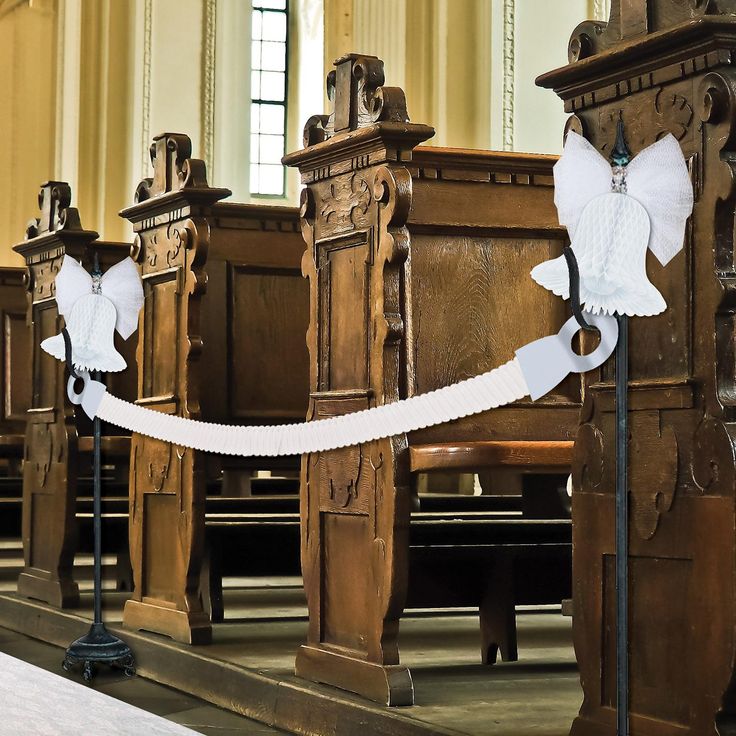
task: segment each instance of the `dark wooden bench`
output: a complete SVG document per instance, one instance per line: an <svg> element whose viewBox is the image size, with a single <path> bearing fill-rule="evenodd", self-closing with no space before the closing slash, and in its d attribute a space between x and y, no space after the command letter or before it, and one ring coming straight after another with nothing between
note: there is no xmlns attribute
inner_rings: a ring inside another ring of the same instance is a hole
<svg viewBox="0 0 736 736"><path fill-rule="evenodd" d="M219 202L231 192L208 186L203 161L191 158L191 141L183 134L165 134L155 138L152 147L153 178L142 181L136 193L136 203L121 214L132 223L137 239L136 257L141 266L146 301L139 337L139 404L160 411L222 423L243 424L303 421L306 415L308 391L308 357L304 338L308 323L308 288L301 275L301 261L305 246L299 230L298 211L294 208ZM197 587L206 552L204 518L207 479L222 477L225 496L248 492L254 470L275 470L297 474L299 458L238 458L198 453L137 435L132 443L138 471L131 475L130 495L136 512L131 519L131 550L136 590L124 609L124 624L160 632L186 642L209 642L212 628Z"/></svg>
<svg viewBox="0 0 736 736"><path fill-rule="evenodd" d="M568 316L564 302L534 284L528 274L535 264L560 253L567 240L554 208L552 170L556 157L417 146L434 134L430 127L408 122L402 90L382 87L383 63L374 57L349 55L339 60L327 79L335 109L306 123L303 149L284 158L285 164L299 168L302 178L302 230L308 245L302 268L310 283L311 420L340 415L424 393L482 373L512 360L516 348L558 331ZM394 705L414 702L410 672L399 663L398 628L404 606L418 600L438 607L471 601L481 609L484 661L495 661L495 649L512 659L516 658L514 607L517 590L531 566L540 569L535 581L539 602L570 597L570 520L496 522L422 522L414 515L417 476L434 472L513 472L521 476L544 475L556 504L572 461L573 441L581 405L581 379L573 376L537 403L526 399L494 411L384 440L304 457L302 469L302 562L310 619L307 643L297 652L296 674Z"/></svg>
<svg viewBox="0 0 736 736"><path fill-rule="evenodd" d="M75 508L79 477L90 474L92 449L91 422L81 415L77 417L66 399L66 366L40 349L41 340L58 333L63 325L54 297L54 279L67 255L81 261L90 270L97 256L103 271L129 254L130 244L99 241L97 233L82 228L78 211L70 206L71 192L67 183L52 181L42 185L39 200L41 214L28 227L25 240L13 248L26 260L27 272L25 282L29 290L27 308L29 371L27 363L23 377L32 389L25 425L25 447L23 471L23 522L24 568L18 579L18 593L62 607L78 605L79 589L73 578L72 569L76 549ZM107 376L108 385L117 396L132 399L136 382L135 337L124 343L116 337L116 345L128 364L128 370ZM130 437L117 428L106 428L102 446L105 462L116 466L118 477L126 478L130 451Z"/></svg>
<svg viewBox="0 0 736 736"><path fill-rule="evenodd" d="M612 1L610 23L584 22L571 31L568 65L540 77L537 83L560 96L569 115L567 127L580 133L605 157L609 157L617 120L624 120L627 143L635 155L670 133L678 140L690 171L695 203L685 234L684 249L663 268L647 253L647 274L668 305L660 316L629 320L629 560L630 729L634 734L726 734L736 729L734 631L736 627L736 558L734 426L734 352L736 328L732 298L734 286L734 132L736 105L733 52L736 35L736 5L725 1L683 4L678 0ZM583 695L579 714L569 728L575 736L616 736L616 670L616 417L615 360L611 360L586 384L584 409L579 416L573 472L574 560L573 633Z"/></svg>

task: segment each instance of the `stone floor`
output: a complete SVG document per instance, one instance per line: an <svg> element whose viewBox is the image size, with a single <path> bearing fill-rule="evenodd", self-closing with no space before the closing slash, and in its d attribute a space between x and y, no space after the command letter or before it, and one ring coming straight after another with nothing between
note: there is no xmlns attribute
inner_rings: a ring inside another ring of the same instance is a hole
<svg viewBox="0 0 736 736"><path fill-rule="evenodd" d="M209 736L264 736L281 732L188 695L139 677L128 678L121 674L102 670L94 682L94 689L99 692ZM62 650L58 647L0 628L0 651L58 675L82 683L78 674L67 673L61 668ZM79 733L85 733L84 723L79 723ZM3 723L0 721L0 734L5 734Z"/></svg>
<svg viewBox="0 0 736 736"><path fill-rule="evenodd" d="M306 635L306 603L299 578L230 578L225 581L225 623L214 626L212 645L192 647L159 636L137 632L135 652L143 661L157 659L146 654L149 647L164 646L175 660L194 696L140 678L99 677L94 686L108 694L206 734L270 734L279 732L195 697L212 690L212 682L196 678L205 660L232 680L216 688L222 694L227 683L231 690L216 703L291 729L273 716L285 698L314 696L315 707L320 708L337 699L373 718L392 717L404 724L392 723L390 733L415 732L410 726L436 733L476 736L515 736L532 733L541 736L566 736L583 699L572 644L571 620L552 610L538 613L520 611L517 617L520 661L488 667L479 664L479 633L477 612L411 612L402 619L400 641L402 662L411 667L416 696L414 707L388 709L335 689L309 683L294 677L294 655ZM59 645L83 633L91 612L91 582L80 572L81 606L62 614L49 609L49 619L42 628L13 617L13 628L56 643L56 647L0 628L0 651L61 674ZM0 610L7 616L21 562L19 542L0 550ZM105 583L105 619L111 627L119 627L126 594L113 592L111 576ZM254 683L270 682L265 710L247 707L258 697L249 690ZM333 736L344 736L338 723L308 731ZM27 615L42 616L40 609ZM174 679L165 681L185 687ZM250 673L250 680L238 673Z"/></svg>

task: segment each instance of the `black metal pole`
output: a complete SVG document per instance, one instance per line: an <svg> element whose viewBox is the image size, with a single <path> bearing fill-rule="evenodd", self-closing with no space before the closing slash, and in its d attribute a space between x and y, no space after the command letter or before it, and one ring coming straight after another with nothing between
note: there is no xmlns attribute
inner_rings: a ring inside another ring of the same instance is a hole
<svg viewBox="0 0 736 736"><path fill-rule="evenodd" d="M617 736L629 736L629 670L628 623L629 579L628 558L629 554L628 523L628 315L618 315L619 335L616 356L616 490L615 498L616 520L616 661L617 683Z"/></svg>
<svg viewBox="0 0 736 736"><path fill-rule="evenodd" d="M93 488L94 586L93 599L94 603L93 622L88 633L76 640L67 648L62 665L65 670L69 670L77 664L81 664L84 679L89 682L94 678L98 664L103 663L113 667L119 667L129 676L135 674L135 659L130 647L123 641L106 630L102 618L102 558L101 449L101 421L96 417L93 421ZM70 376L76 380L85 380L74 368L72 340L66 327L62 329L65 345L65 357ZM100 275L99 264L96 257L93 278ZM101 381L102 373L96 370L92 376L93 380Z"/></svg>
<svg viewBox="0 0 736 736"><path fill-rule="evenodd" d="M101 609L102 597L102 571L101 518L101 424L98 416L93 421L93 519L94 541L94 624L102 624L102 613ZM98 370L93 375L94 380L101 381L101 374Z"/></svg>

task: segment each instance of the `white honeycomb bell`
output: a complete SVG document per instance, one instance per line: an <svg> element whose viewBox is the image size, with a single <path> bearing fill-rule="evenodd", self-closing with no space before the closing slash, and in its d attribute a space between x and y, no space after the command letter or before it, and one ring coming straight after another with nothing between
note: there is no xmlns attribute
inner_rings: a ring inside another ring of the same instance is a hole
<svg viewBox="0 0 736 736"><path fill-rule="evenodd" d="M659 315L666 307L665 299L650 281L646 272L646 254L650 238L650 219L644 207L632 197L620 192L611 192L599 196L589 202L581 214L572 239L572 248L578 262L580 281L580 301L588 312L611 314L617 313L635 316ZM569 298L569 270L564 256L541 263L532 270L531 275L536 282L565 299Z"/></svg>
<svg viewBox="0 0 736 736"><path fill-rule="evenodd" d="M76 369L90 371L117 372L126 368L126 361L114 346L114 339L117 311L112 301L99 293L91 293L76 299L66 326L72 345L72 361ZM45 340L40 344L43 349L59 360L65 360L65 346L63 335L59 334Z"/></svg>

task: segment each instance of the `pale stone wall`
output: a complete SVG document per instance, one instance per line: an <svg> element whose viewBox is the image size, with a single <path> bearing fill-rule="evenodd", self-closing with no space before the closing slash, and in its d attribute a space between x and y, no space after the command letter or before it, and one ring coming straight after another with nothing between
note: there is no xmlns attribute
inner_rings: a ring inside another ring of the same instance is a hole
<svg viewBox="0 0 736 736"><path fill-rule="evenodd" d="M192 138L194 155L206 159L212 184L230 187L238 201L249 200L249 0L0 0L0 88L6 101L0 108L0 264L20 263L9 247L23 237L26 220L35 215L38 184L52 177L69 181L84 224L108 239L127 240L132 236L117 211L131 203L137 181L149 173L148 147L152 136L163 131L185 132ZM536 75L565 62L568 36L576 24L587 17L606 18L610 0L343 0L291 0L288 149L300 148L303 123L309 115L324 111L324 75L333 60L349 50L375 54L386 61L387 83L405 88L412 120L437 126L434 145L559 152L565 116L554 94L534 87ZM295 172L289 172L285 202L297 202L299 186Z"/></svg>

